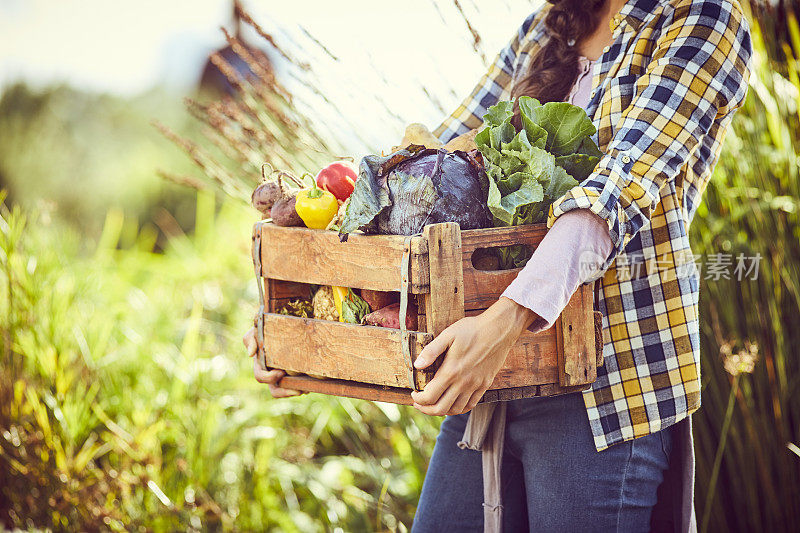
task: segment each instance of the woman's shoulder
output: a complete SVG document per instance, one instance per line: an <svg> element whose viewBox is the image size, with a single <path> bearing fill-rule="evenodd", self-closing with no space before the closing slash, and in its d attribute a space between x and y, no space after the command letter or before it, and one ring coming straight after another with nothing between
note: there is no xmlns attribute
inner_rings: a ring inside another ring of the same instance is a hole
<svg viewBox="0 0 800 533"><path fill-rule="evenodd" d="M664 5L665 14L670 15L670 18L678 20L693 19L694 22L701 23L708 23L711 21L720 21L725 22L731 19L738 21L744 19L744 12L740 3L738 0L655 0Z"/></svg>

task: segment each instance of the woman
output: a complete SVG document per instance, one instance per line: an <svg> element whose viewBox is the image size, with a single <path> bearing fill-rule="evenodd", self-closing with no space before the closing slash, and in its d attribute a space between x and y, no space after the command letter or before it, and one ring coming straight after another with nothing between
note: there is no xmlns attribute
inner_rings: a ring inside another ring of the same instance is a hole
<svg viewBox="0 0 800 533"><path fill-rule="evenodd" d="M693 467L688 416L700 407L698 308L699 283L688 239L688 228L716 161L725 131L746 94L751 48L747 26L736 0L554 0L529 17L464 104L436 132L443 142L481 125L483 114L497 101L527 95L543 101L568 101L584 107L598 128L597 141L605 155L591 176L552 205L548 222L551 229L523 271L495 305L479 316L466 318L450 326L423 351L415 364L423 369L444 353L441 369L424 391L412 393L417 408L426 414L449 415L443 422L425 481L413 531L499 531L602 531L689 530L693 524ZM509 349L524 330L550 327L580 283L598 279L596 300L603 315L604 363L593 386L582 394L520 400L475 410L468 424L468 415L498 372ZM274 386L282 373L256 371L256 378L269 384L275 397L297 394ZM678 513L654 511L656 501L669 499ZM678 482L661 483L676 474Z"/></svg>

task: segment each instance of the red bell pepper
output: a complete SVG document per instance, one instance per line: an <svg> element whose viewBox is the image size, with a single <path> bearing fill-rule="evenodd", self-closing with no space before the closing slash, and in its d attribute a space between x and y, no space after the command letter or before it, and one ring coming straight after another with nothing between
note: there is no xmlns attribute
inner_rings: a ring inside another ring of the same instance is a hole
<svg viewBox="0 0 800 533"><path fill-rule="evenodd" d="M348 199L354 190L354 183L358 176L357 172L353 166L346 162L334 162L321 170L316 177L317 186L330 192L339 200L344 201Z"/></svg>

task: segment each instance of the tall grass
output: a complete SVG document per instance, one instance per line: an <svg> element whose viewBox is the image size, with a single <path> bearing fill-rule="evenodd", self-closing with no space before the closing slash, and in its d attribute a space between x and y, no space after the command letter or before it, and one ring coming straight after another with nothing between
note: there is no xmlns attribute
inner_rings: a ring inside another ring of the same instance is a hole
<svg viewBox="0 0 800 533"><path fill-rule="evenodd" d="M750 93L745 106L734 120L723 154L692 229L692 240L697 251L706 255L722 253L751 257L762 256L758 279L741 281L737 279L708 281L701 287L703 406L695 418L698 459L698 499L701 528L708 531L800 531L800 375L800 172L800 66L796 58L789 55L787 77L777 73L768 62L765 38L758 23L752 23L756 58ZM796 19L787 23L797 28Z"/></svg>
<svg viewBox="0 0 800 533"><path fill-rule="evenodd" d="M109 212L101 238L87 245L79 233L52 226L17 208L0 212L0 330L4 342L0 375L0 522L12 527L48 527L57 530L201 530L330 531L403 530L412 517L436 423L410 409L313 395L290 401L270 401L265 388L253 381L251 362L243 352L239 335L253 316L255 297L246 231L253 214L229 203L215 216L213 198L199 194L195 235L174 237L163 255L152 252L153 236L114 210ZM129 246L118 247L125 233L136 235Z"/></svg>

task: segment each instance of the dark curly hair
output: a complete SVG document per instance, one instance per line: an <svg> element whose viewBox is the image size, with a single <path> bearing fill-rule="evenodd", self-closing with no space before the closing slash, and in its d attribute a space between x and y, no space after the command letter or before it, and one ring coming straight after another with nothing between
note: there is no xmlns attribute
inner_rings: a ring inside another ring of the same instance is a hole
<svg viewBox="0 0 800 533"><path fill-rule="evenodd" d="M534 58L529 72L517 81L512 90L512 96L515 101L521 96L530 96L544 103L554 101L564 101L580 75L579 58L579 44L594 33L600 24L603 8L608 0L547 0L553 4L544 20L550 38Z"/></svg>

